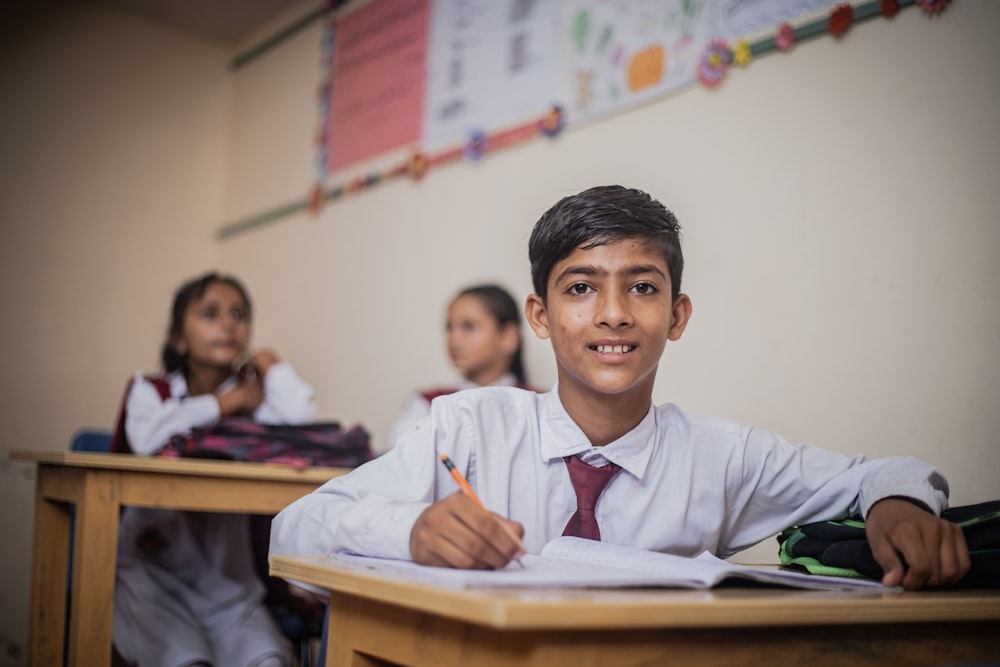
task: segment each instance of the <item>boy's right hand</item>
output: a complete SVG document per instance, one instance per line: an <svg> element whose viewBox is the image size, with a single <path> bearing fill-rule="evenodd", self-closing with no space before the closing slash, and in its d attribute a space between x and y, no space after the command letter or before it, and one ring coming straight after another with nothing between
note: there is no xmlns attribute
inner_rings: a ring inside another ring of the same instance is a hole
<svg viewBox="0 0 1000 667"><path fill-rule="evenodd" d="M491 512L486 512L464 493L457 492L431 505L421 513L414 525L410 537L410 550L413 561L420 564L468 569L497 569L506 566L510 561L523 555L519 545L512 536L523 537L523 526Z"/></svg>

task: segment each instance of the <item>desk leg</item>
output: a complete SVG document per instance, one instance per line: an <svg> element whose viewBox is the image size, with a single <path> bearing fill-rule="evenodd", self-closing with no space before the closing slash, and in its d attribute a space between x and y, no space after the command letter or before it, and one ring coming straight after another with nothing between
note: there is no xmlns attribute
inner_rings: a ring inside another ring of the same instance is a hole
<svg viewBox="0 0 1000 667"><path fill-rule="evenodd" d="M71 595L71 605L69 647L69 665L110 665L112 653L112 628L119 518L121 505L120 490L120 477L116 471L102 470L87 470L78 501L74 542L73 589Z"/></svg>
<svg viewBox="0 0 1000 667"><path fill-rule="evenodd" d="M70 522L70 505L46 499L43 484L44 471L40 471L36 489L30 610L29 615L29 654L32 667L61 667L63 662Z"/></svg>

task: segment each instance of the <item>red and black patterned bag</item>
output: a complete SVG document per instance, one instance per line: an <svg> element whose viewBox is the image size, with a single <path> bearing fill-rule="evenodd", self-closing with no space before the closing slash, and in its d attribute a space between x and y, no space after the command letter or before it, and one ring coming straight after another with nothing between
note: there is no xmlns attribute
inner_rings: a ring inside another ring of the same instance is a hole
<svg viewBox="0 0 1000 667"><path fill-rule="evenodd" d="M228 417L211 427L197 428L188 433L174 435L158 455L170 457L194 457L257 462L287 463L297 467L320 466L354 468L373 458L368 432L358 424L345 430L336 422L321 422L293 425L260 424L246 417Z"/></svg>

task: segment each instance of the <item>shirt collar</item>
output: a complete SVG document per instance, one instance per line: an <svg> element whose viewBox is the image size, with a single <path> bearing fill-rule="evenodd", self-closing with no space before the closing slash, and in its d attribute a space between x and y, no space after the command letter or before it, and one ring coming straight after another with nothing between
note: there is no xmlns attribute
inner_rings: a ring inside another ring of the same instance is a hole
<svg viewBox="0 0 1000 667"><path fill-rule="evenodd" d="M558 394L558 382L552 390L540 397L540 412L541 457L546 461L576 455L591 465L603 465L609 461L615 463L636 477L643 477L652 455L652 449L656 440L656 412L652 404L644 418L631 430L616 440L601 447L594 447L580 428L565 411Z"/></svg>

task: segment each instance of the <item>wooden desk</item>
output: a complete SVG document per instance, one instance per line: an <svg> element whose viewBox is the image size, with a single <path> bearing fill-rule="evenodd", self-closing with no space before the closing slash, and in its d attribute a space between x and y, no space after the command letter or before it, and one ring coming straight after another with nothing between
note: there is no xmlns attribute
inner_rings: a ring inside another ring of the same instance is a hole
<svg viewBox="0 0 1000 667"><path fill-rule="evenodd" d="M632 667L656 665L843 665L851 667L898 665L965 665L1000 662L1000 591L930 592L823 592L785 589L645 590L527 590L445 589L367 572L357 567L334 566L320 558L273 557L271 574L330 589L327 667L378 667L390 664L418 667L533 667Z"/></svg>
<svg viewBox="0 0 1000 667"><path fill-rule="evenodd" d="M63 666L66 600L71 521L70 504L76 504L68 663L72 665L110 665L115 575L120 509L126 505L200 511L273 514L333 477L348 471L340 468L314 468L299 470L283 465L189 459L170 459L127 455L66 452L11 451L10 459L37 463L37 473L29 635L29 655L32 666Z"/></svg>

